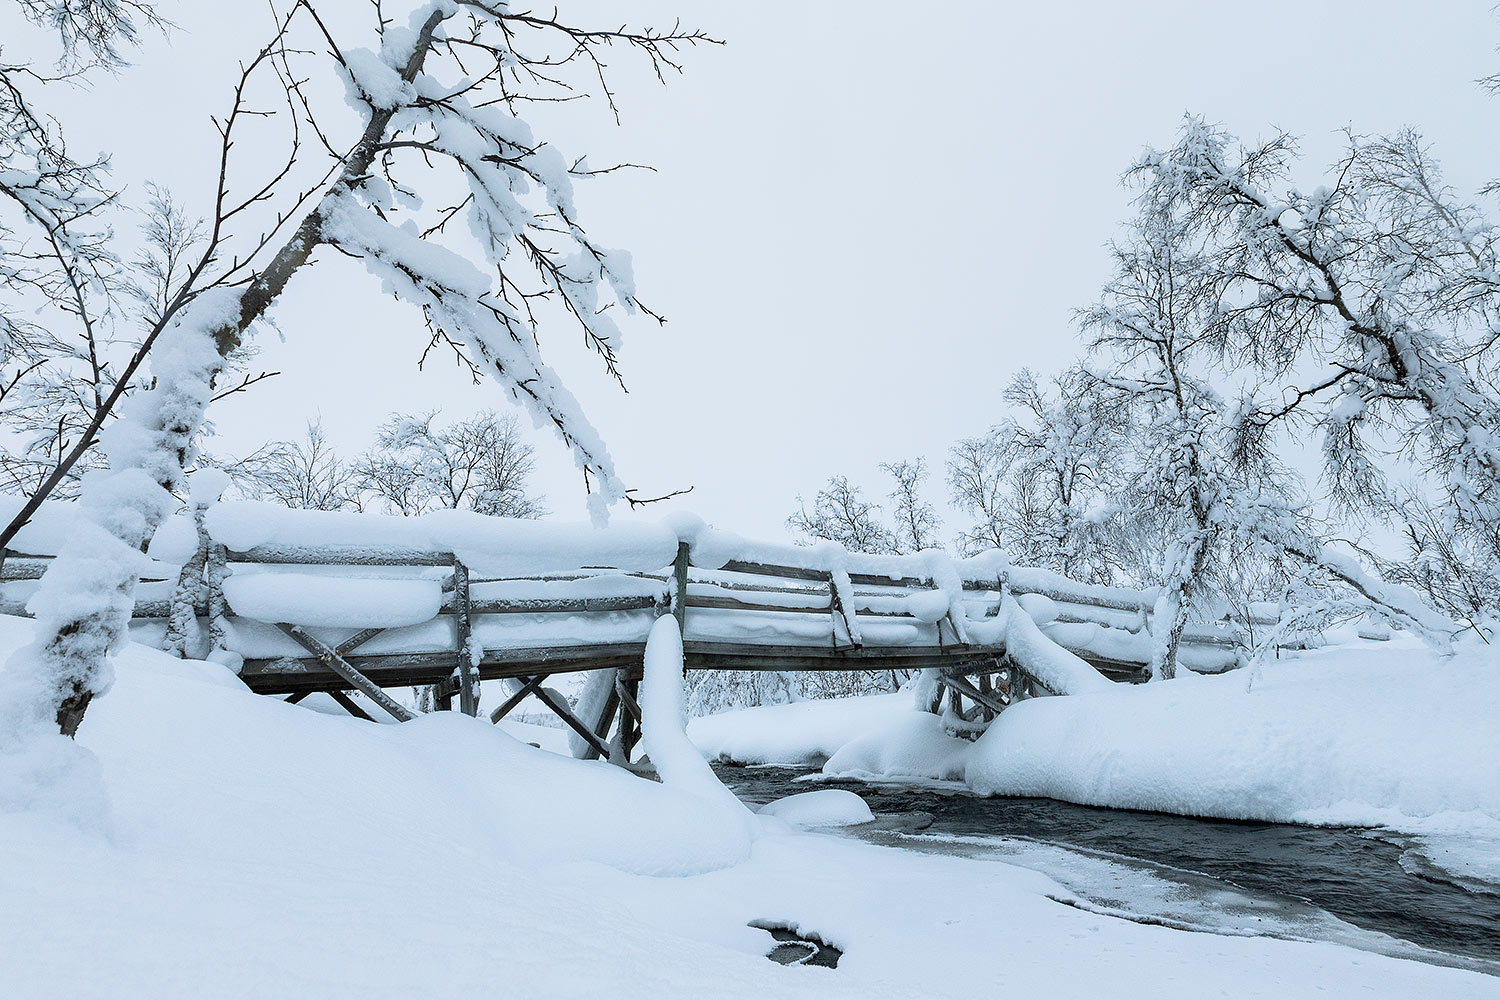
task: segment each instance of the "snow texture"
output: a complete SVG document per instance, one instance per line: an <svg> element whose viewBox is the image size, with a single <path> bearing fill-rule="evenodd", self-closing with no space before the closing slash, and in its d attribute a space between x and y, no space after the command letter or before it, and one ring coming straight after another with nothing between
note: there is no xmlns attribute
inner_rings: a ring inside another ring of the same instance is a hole
<svg viewBox="0 0 1500 1000"><path fill-rule="evenodd" d="M764 805L757 811L761 815L774 817L794 827L805 828L824 828L849 826L873 821L874 816L866 803L855 793L840 789L823 789L787 796Z"/></svg>
<svg viewBox="0 0 1500 1000"><path fill-rule="evenodd" d="M527 746L485 721L442 712L400 725L378 726L253 696L226 670L132 645L121 652L118 683L89 712L74 748L89 755L109 801L106 836L93 818L77 824L44 808L1 810L0 953L7 996L357 996L368 999L492 995L499 975L510 993L524 997L581 997L605 992L622 1000L671 997L970 1000L973 996L1116 996L1124 1000L1197 1000L1206 995L1293 1000L1322 996L1489 998L1493 978L1321 944L1180 932L1058 904L1075 896L1045 875L993 861L892 851L848 840L792 833L766 819L746 857L743 820L667 783L648 782L606 763L576 761ZM845 950L838 971L783 968L764 959L770 941L753 918L798 927ZM27 643L31 622L0 618L0 642ZM480 928L505 948L454 947ZM430 877L433 857L462 878ZM994 962L996 939L1005 940L1005 963Z"/></svg>
<svg viewBox="0 0 1500 1000"><path fill-rule="evenodd" d="M326 577L303 574L262 572L237 574L224 581L223 591L234 614L268 623L294 623L313 627L394 628L422 623L437 616L442 600L442 589L436 580L382 580Z"/></svg>

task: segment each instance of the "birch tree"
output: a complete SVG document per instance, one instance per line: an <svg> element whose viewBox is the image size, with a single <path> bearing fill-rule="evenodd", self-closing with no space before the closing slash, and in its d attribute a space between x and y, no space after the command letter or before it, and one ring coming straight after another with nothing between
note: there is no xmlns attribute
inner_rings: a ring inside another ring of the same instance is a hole
<svg viewBox="0 0 1500 1000"><path fill-rule="evenodd" d="M1241 444L1253 447L1279 433L1315 432L1321 437L1326 487L1335 504L1347 511L1388 509L1392 495L1379 454L1390 446L1424 473L1439 492L1450 529L1491 564L1500 554L1500 410L1493 350L1500 336L1500 235L1480 201L1494 196L1493 186L1468 199L1446 184L1436 160L1414 130L1371 139L1350 133L1326 182L1307 193L1292 183L1298 145L1286 133L1247 147L1203 119L1189 118L1172 148L1147 152L1130 172L1146 205L1176 214L1204 246L1215 304L1208 336L1237 361L1285 387L1244 415Z"/></svg>
<svg viewBox="0 0 1500 1000"><path fill-rule="evenodd" d="M535 102L571 98L591 87L613 109L604 52L616 48L640 53L659 76L677 70L681 48L710 40L693 30L582 29L550 15L513 10L502 0L433 0L398 22L374 6L376 48L347 47L335 37L310 0L300 0L281 12L270 42L245 63L229 109L217 122L222 140L218 188L203 242L160 315L140 337L154 384L129 398L101 438L110 469L85 481L81 506L93 523L80 528L43 577L33 601L37 639L9 665L36 680L26 715L73 735L91 699L109 687L107 655L124 640L144 547L164 517L177 507L208 403L229 360L293 278L323 249L356 258L421 319L426 340L445 344L554 430L572 453L591 491L591 511L603 519L610 504L629 496L600 437L539 351L549 304L568 319L611 376L620 378L618 313L659 318L636 298L629 255L596 242L580 225L573 182L598 173L533 133L521 113ZM245 130L266 120L258 100L269 85L282 99L283 164L255 182L232 183L232 153ZM305 81L316 72L341 79L358 122L348 134L317 113ZM307 155L324 157L327 178L299 188L292 182ZM270 212L270 223L246 231L235 228ZM446 237L461 224L464 239Z"/></svg>
<svg viewBox="0 0 1500 1000"><path fill-rule="evenodd" d="M1048 568L1084 582L1111 583L1119 565L1111 546L1114 529L1109 501L1116 482L1113 473L1123 411L1118 401L1100 394L1095 383L1080 367L1068 368L1047 388L1028 369L1018 372L1002 395L1009 411L983 436L961 440L950 449L946 470L952 505L974 518L958 539L966 555L989 548L1003 548L1017 564Z"/></svg>

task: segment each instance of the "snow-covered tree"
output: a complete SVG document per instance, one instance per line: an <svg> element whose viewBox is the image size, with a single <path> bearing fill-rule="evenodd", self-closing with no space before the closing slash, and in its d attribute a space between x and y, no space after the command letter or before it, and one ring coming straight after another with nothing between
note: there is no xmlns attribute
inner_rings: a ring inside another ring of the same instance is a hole
<svg viewBox="0 0 1500 1000"><path fill-rule="evenodd" d="M1181 636L1195 605L1203 605L1205 595L1226 593L1230 575L1244 576L1244 564L1287 530L1296 530L1299 518L1295 478L1271 454L1234 448L1240 407L1225 400L1206 377L1218 358L1217 345L1210 335L1215 304L1207 262L1197 254L1188 230L1169 212L1147 203L1127 239L1113 248L1115 272L1099 303L1082 313L1083 328L1093 334L1092 350L1108 359L1109 368L1089 375L1120 412L1130 413L1126 434L1129 450L1118 502L1131 535L1162 539L1153 633L1152 677L1173 678Z"/></svg>
<svg viewBox="0 0 1500 1000"><path fill-rule="evenodd" d="M895 551L902 554L914 553L930 548L942 547L939 538L941 520L932 504L925 499L922 489L929 476L925 458L919 457L881 464L880 468L891 477L893 484L888 497L892 505L892 540Z"/></svg>
<svg viewBox="0 0 1500 1000"><path fill-rule="evenodd" d="M603 51L620 47L642 53L659 76L676 68L679 50L707 38L685 28L582 30L553 14L511 9L506 0L431 0L400 23L373 7L375 49L348 47L332 34L311 0L299 0L282 14L270 42L246 61L228 112L217 122L222 140L218 190L200 243L160 314L140 337L154 384L131 397L101 439L110 469L85 481L81 504L96 526L80 528L46 573L31 604L37 616L36 642L16 654L11 668L35 679L26 714L74 734L92 697L108 686L107 655L125 636L143 547L184 492L183 469L193 462L205 409L228 362L285 288L324 248L360 260L425 328L424 338L450 345L475 373L486 375L560 434L591 487L596 518L627 493L599 436L538 350L544 329L565 315L612 376L619 377L617 313L650 313L636 297L629 256L597 242L579 225L574 183L599 173L534 133L521 114L537 102L573 98L593 85L613 109ZM282 166L247 184L235 167L234 150L252 142L261 154L278 147L265 130L281 126ZM330 73L343 81L355 128L320 112L305 80ZM267 116L267 94L281 97L281 114Z"/></svg>
<svg viewBox="0 0 1500 1000"><path fill-rule="evenodd" d="M534 468L534 451L522 436L516 416L487 411L441 426L436 411L418 415L394 414L380 430L376 448L361 456L354 465L360 488L376 505L410 516L435 508L468 509L487 515L535 519L546 513L540 498L529 493L528 480Z"/></svg>
<svg viewBox="0 0 1500 1000"><path fill-rule="evenodd" d="M1373 139L1351 134L1326 183L1306 193L1292 182L1297 143L1285 133L1245 148L1222 129L1191 117L1170 149L1145 153L1131 172L1146 205L1178 216L1203 247L1215 307L1206 334L1225 354L1286 386L1279 398L1262 400L1242 416L1240 444L1259 449L1278 432L1320 434L1329 496L1344 510L1390 508L1391 494L1379 453L1392 447L1426 473L1442 498L1449 529L1491 564L1500 556L1500 408L1493 349L1500 333L1500 234L1476 199L1465 198L1445 183L1430 151L1412 130Z"/></svg>
<svg viewBox="0 0 1500 1000"><path fill-rule="evenodd" d="M879 505L866 500L859 486L851 484L846 475L830 476L826 487L818 491L811 511L801 496L797 497L798 509L786 522L789 529L809 539L822 539L838 542L851 552L890 553L896 551L895 536L882 522Z"/></svg>
<svg viewBox="0 0 1500 1000"><path fill-rule="evenodd" d="M974 518L957 540L965 555L989 548L1002 548L1019 564L1045 567L1085 582L1111 583L1119 567L1111 547L1114 515L1108 501L1115 483L1113 453L1118 446L1123 409L1116 399L1102 394L1084 371L1075 366L1056 378L1049 390L1027 369L1017 374L1002 395L1011 410L983 436L960 440L949 451L947 475L952 505Z"/></svg>
<svg viewBox="0 0 1500 1000"><path fill-rule="evenodd" d="M362 509L361 475L351 462L341 458L325 434L320 418L309 422L302 440L271 442L250 455L224 467L235 483L236 492L249 498L274 502L291 508L321 510Z"/></svg>

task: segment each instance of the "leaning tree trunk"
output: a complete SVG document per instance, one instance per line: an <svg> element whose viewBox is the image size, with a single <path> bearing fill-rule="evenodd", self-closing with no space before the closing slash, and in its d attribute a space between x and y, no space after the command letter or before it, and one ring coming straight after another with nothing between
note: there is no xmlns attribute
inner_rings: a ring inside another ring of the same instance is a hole
<svg viewBox="0 0 1500 1000"><path fill-rule="evenodd" d="M125 639L145 550L161 521L177 508L183 479L216 377L250 325L262 316L323 239L325 209L354 189L367 175L395 111L376 108L337 180L255 279L242 289L215 289L199 295L155 343L150 360L156 386L127 403L119 421L102 436L111 471L86 483L80 506L98 526L84 525L58 555L40 583L34 600L37 642L16 654L36 661L25 668L41 671L58 730L74 737L92 698L109 687L108 654ZM424 23L402 74L407 83L416 78L445 13L437 8Z"/></svg>

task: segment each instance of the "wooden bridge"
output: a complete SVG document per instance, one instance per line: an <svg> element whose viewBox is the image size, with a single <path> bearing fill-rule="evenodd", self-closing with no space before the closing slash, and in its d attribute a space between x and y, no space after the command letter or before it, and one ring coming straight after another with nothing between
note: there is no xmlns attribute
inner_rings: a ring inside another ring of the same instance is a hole
<svg viewBox="0 0 1500 1000"><path fill-rule="evenodd" d="M628 764L640 735L641 712L636 699L647 634L658 617L673 614L684 635L685 670L923 672L925 703L957 732L977 732L1017 699L1074 691L1088 682L1140 680L1150 651L1150 592L1082 585L1045 571L1009 567L998 553L958 561L932 551L909 557L847 553L831 543L806 548L749 543L694 522L601 531L597 556L590 549L591 531L462 515L434 522L462 544L444 547L445 533L414 530L428 518L401 519L223 504L197 520L196 538L161 556L139 586L132 627L137 640L231 661L250 690L295 701L325 691L353 715L371 718L351 690L402 722L415 713L387 691L406 687L431 688L433 708L479 714L482 682L499 680L505 697L487 712L495 723L533 697L569 726L586 755ZM1235 664L1245 623L1194 624L1185 636L1183 660L1201 671ZM23 613L27 583L40 577L49 556L11 554L0 577L0 612ZM592 671L581 696L573 703L546 683L557 674Z"/></svg>

